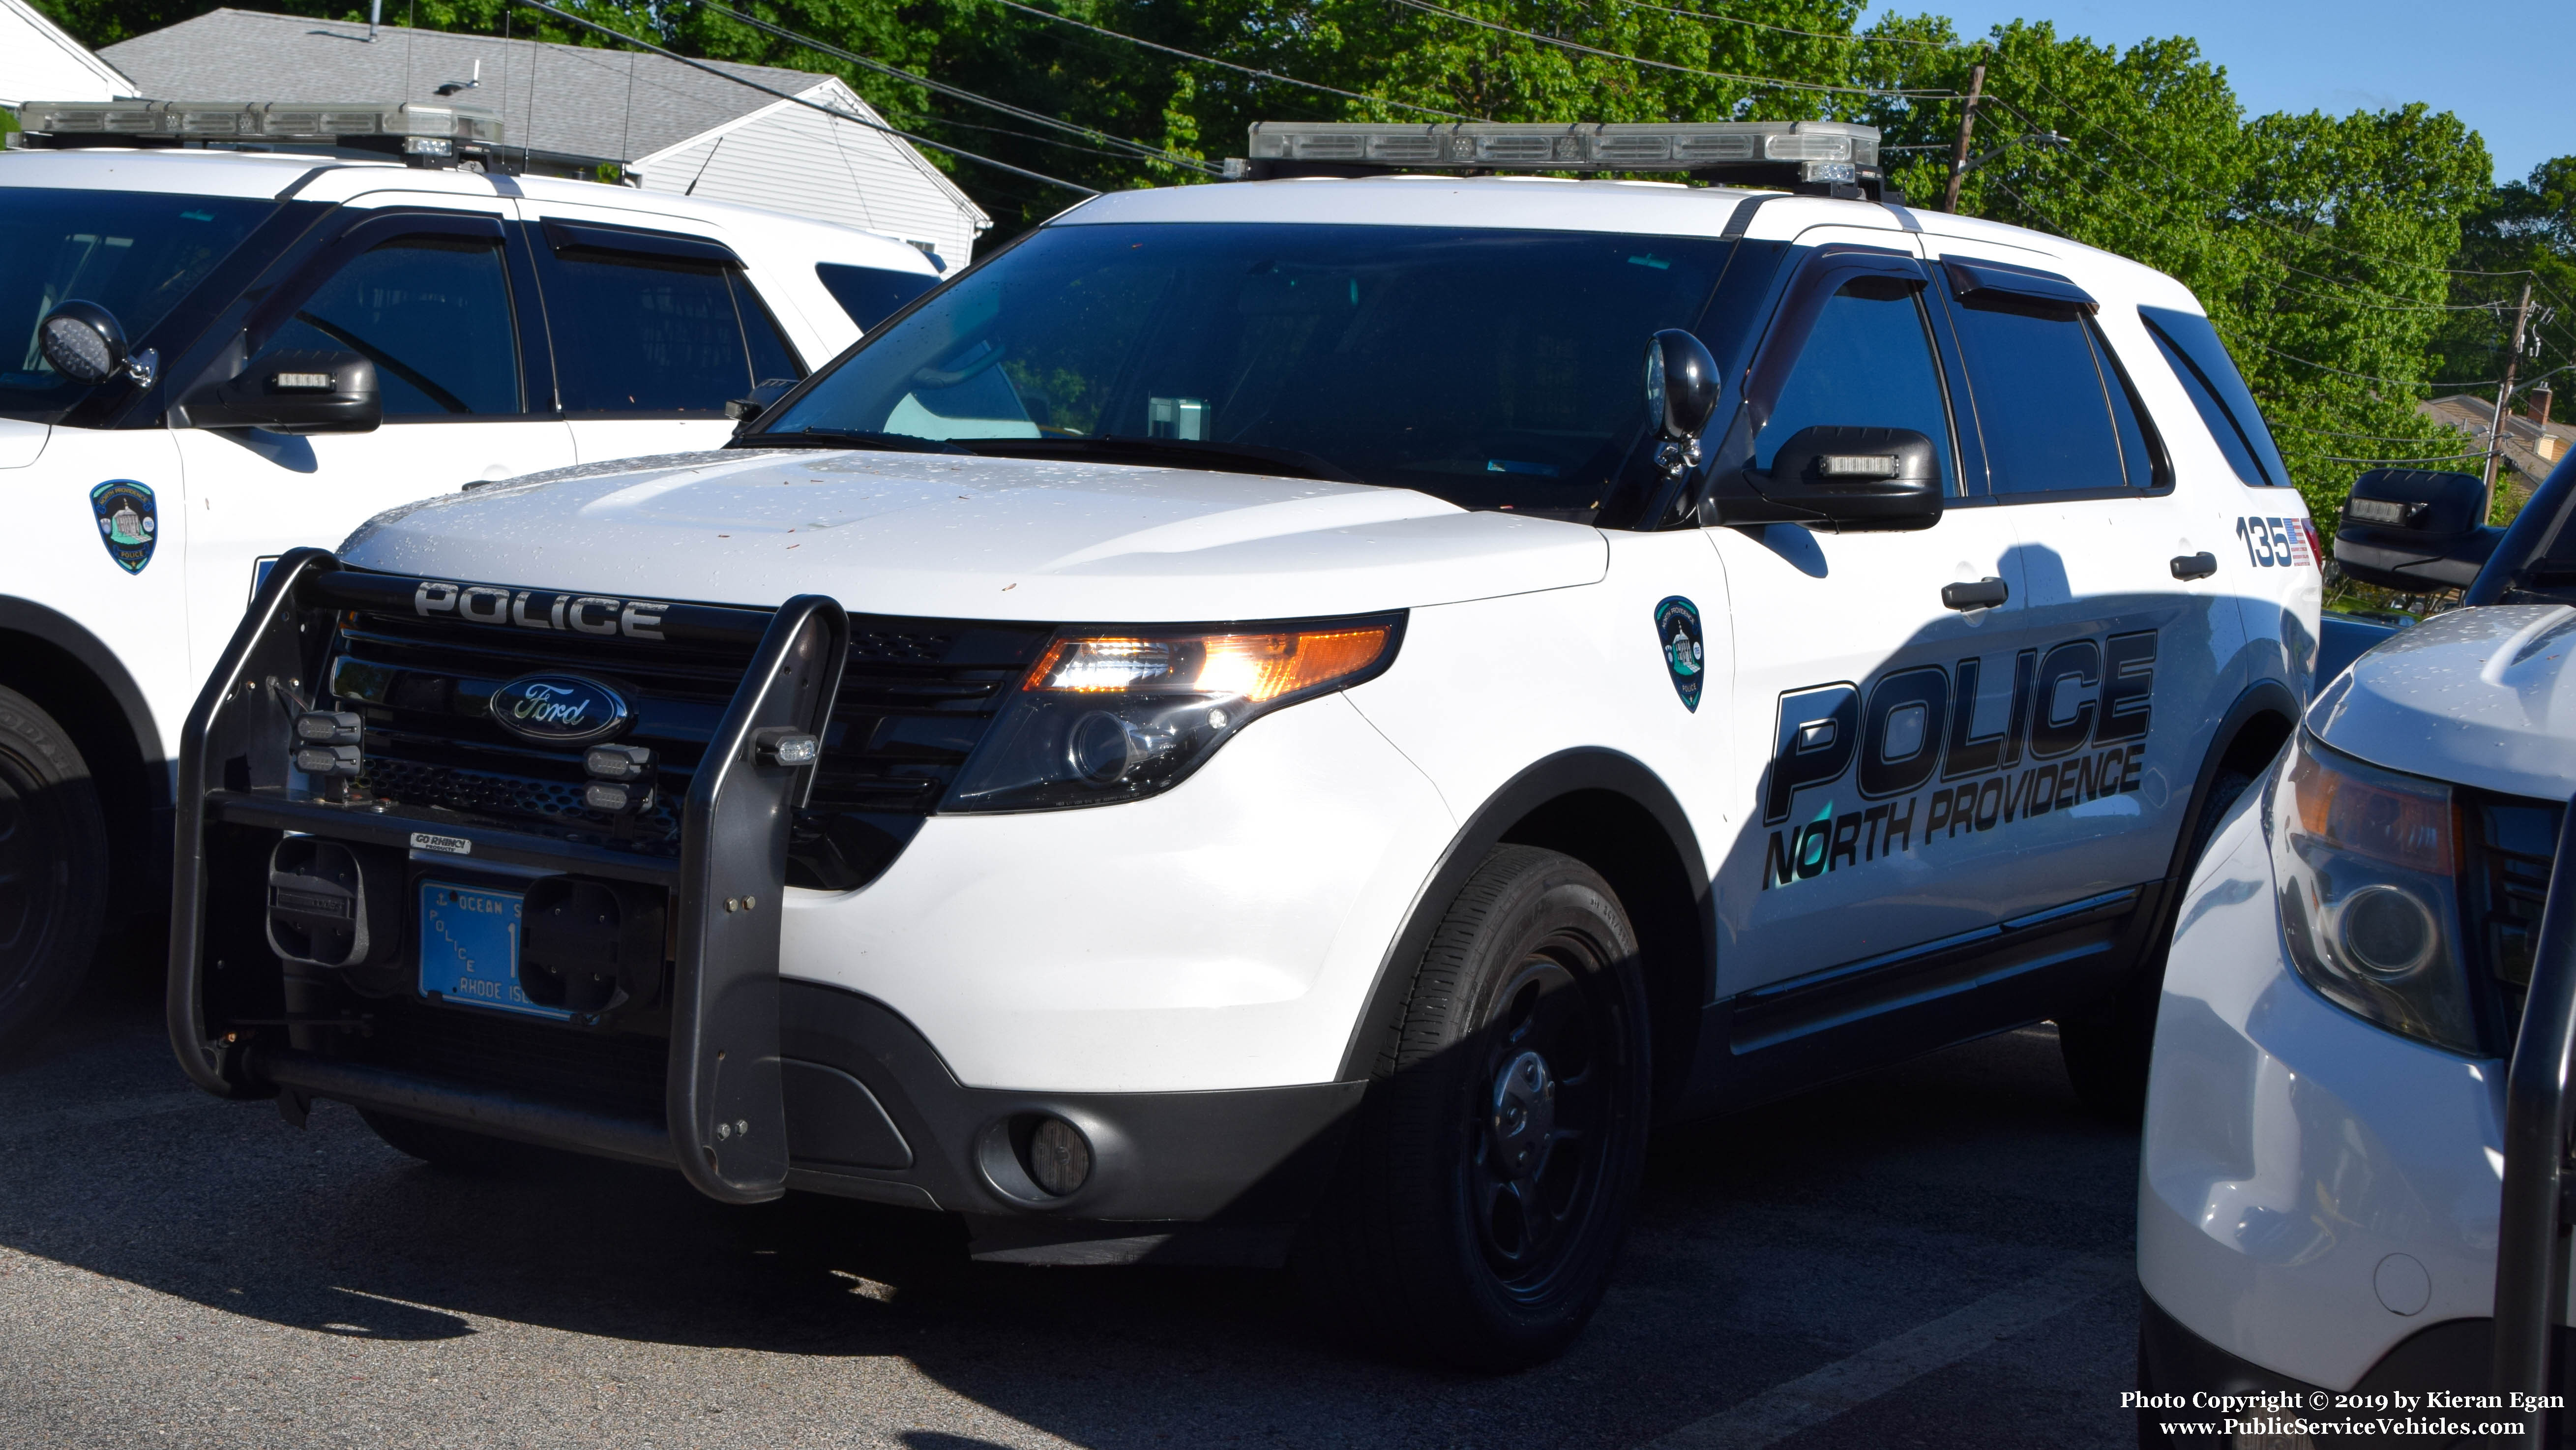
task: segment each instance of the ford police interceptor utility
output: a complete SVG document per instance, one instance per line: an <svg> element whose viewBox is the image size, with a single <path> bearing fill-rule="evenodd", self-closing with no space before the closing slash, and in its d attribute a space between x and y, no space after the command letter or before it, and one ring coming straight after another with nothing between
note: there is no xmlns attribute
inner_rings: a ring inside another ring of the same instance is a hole
<svg viewBox="0 0 2576 1450"><path fill-rule="evenodd" d="M1879 187L1873 131L1810 123L1258 127L1243 181L1090 199L928 295L711 453L484 486L378 516L337 549L288 555L216 665L185 742L170 1027L181 1062L212 1093L354 1103L399 1148L457 1162L503 1137L668 1165L727 1202L812 1190L963 1215L978 1255L1027 1262L1295 1259L1387 1346L1479 1367L1529 1363L1568 1343L1603 1291L1653 1123L1737 1106L1958 1040L2056 1016L2078 1081L2110 1106L2139 1092L2160 940L2205 817L2274 753L2307 691L2320 597L2313 534L2244 386L2188 291L2141 266L2047 236L1913 210ZM1820 193L1436 171L1706 171Z"/></svg>
<svg viewBox="0 0 2576 1450"><path fill-rule="evenodd" d="M2395 634L2321 689L2290 749L2214 838L2186 897L2165 980L2145 1125L2140 1200L2142 1438L2149 1443L2234 1444L2208 1411L2214 1397L2257 1397L2273 1420L2445 1422L2426 1438L2486 1445L2506 1424L2544 1444L2537 1397L2566 1394L2567 1242L2568 1067L2576 1037L2576 862L2566 804L2576 790L2576 463L2561 463L2507 530L2484 529L2486 490L2475 475L2380 471L2357 482L2335 542L2345 572L2398 589L2466 583L2465 605Z"/></svg>
<svg viewBox="0 0 2576 1450"><path fill-rule="evenodd" d="M466 483L581 462L721 444L727 403L825 361L885 312L937 282L936 268L904 243L778 215L603 185L425 167L325 145L366 126L390 144L453 140L391 132L473 122L436 107L347 107L316 109L132 103L23 106L30 128L0 160L0 302L17 331L0 366L0 1054L29 1041L77 984L114 902L161 900L169 832L169 770L185 715L265 562L295 544L337 537L387 506ZM216 134L274 152L143 149L148 141Z"/></svg>

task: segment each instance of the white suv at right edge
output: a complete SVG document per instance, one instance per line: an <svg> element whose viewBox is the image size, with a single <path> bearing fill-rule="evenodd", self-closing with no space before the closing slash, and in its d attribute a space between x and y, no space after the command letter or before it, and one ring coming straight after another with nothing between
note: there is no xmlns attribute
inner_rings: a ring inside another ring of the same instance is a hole
<svg viewBox="0 0 2576 1450"><path fill-rule="evenodd" d="M2576 997L2576 907L2561 846L2576 772L2576 461L2559 465L2502 539L2478 528L2486 493L2473 475L2378 472L2357 483L2335 546L2346 572L2396 588L2474 577L2462 606L2392 635L2320 690L2290 748L2212 841L2185 900L2167 962L2146 1113L2139 1204L2141 1442L2151 1445L2308 1445L2401 1419L2418 1424L2407 1443L2484 1443L2525 1429L2528 1394L2564 1394L2569 1349L2565 1212L2561 1205L2570 997Z"/></svg>

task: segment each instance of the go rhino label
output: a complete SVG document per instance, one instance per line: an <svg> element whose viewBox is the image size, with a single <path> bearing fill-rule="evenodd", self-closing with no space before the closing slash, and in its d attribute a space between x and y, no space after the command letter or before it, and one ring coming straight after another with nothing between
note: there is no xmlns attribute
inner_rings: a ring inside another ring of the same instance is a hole
<svg viewBox="0 0 2576 1450"><path fill-rule="evenodd" d="M1769 830L1762 881L1765 891L1868 862L2138 789L2150 724L2157 632L2150 630L2066 641L2014 654L2008 711L2000 727L1982 734L1975 729L1984 658L1901 669L1881 677L1866 693L1844 681L1783 692L1779 702L1774 752L1762 789L1762 822ZM1852 789L1860 799L1847 811L1830 797L1803 823L1790 823L1802 791Z"/></svg>

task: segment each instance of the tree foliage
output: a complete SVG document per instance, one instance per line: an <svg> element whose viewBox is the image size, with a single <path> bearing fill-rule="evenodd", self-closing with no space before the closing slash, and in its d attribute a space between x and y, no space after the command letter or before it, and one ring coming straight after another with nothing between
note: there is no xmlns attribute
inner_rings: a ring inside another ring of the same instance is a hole
<svg viewBox="0 0 2576 1450"><path fill-rule="evenodd" d="M2375 460L2429 459L2467 446L2415 412L2418 400L2496 377L2503 352L2490 302L2534 272L2545 294L2576 300L2576 157L2544 163L2527 181L2494 188L2484 144L2455 117L2416 105L2381 112L2247 116L2220 69L2187 38L2154 39L2121 51L2023 22L1965 40L1939 15L1882 15L1862 29L1864 0L1019 0L558 0L603 24L688 54L838 73L898 126L1097 190L1198 181L1261 119L1600 121L1836 118L1881 126L1895 177L1919 202L1939 197L1971 65L1989 68L1961 212L2053 232L2171 272L2206 305L2264 404L2298 483L2327 522L2354 472ZM613 45L505 0L392 0L386 22ZM205 0L36 0L84 41L103 45L203 11ZM945 156L938 157L998 220L997 241L1060 210L1076 193ZM744 23L745 15L1074 125L1070 134L834 59ZM2574 315L2556 320L2527 376L2566 361ZM345 0L271 0L300 14L363 19Z"/></svg>

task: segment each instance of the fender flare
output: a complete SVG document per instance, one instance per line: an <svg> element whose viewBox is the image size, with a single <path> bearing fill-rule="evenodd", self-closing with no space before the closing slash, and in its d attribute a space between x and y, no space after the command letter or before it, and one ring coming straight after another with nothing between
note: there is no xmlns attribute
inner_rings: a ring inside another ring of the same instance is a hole
<svg viewBox="0 0 2576 1450"><path fill-rule="evenodd" d="M1697 897L1693 908L1700 935L1700 1003L1713 991L1716 930L1713 883L1687 817L1669 787L1643 761L1606 747L1581 747L1552 754L1528 766L1487 797L1453 837L1415 897L1404 926L1387 948L1349 1037L1336 1081L1373 1077L1379 1041L1395 1029L1409 996L1414 971L1448 906L1489 853L1517 823L1548 802L1576 792L1598 791L1623 798L1643 809L1663 831Z"/></svg>
<svg viewBox="0 0 2576 1450"><path fill-rule="evenodd" d="M169 809L173 800L168 761L159 731L145 696L112 649L79 623L47 606L14 596L0 595L0 631L15 631L40 639L69 655L104 687L123 717L145 769L147 798L155 811Z"/></svg>

